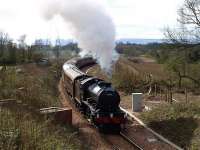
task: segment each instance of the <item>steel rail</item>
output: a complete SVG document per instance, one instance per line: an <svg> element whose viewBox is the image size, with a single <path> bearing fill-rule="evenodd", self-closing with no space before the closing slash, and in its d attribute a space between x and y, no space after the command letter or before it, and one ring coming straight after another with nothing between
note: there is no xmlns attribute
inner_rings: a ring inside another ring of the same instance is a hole
<svg viewBox="0 0 200 150"><path fill-rule="evenodd" d="M127 136L123 133L121 131L120 134L121 138L122 137L136 148L139 150L145 150L137 144L137 143L132 140Z"/></svg>
<svg viewBox="0 0 200 150"><path fill-rule="evenodd" d="M120 148L118 148L118 147L113 145L113 147L112 145L113 150L120 150Z"/></svg>
<svg viewBox="0 0 200 150"><path fill-rule="evenodd" d="M168 144L174 148L178 150L183 150L183 149L167 139L150 128L141 120L131 113L129 112L125 109L121 107L119 108L123 111L129 116L135 120L146 129L156 136L157 138Z"/></svg>

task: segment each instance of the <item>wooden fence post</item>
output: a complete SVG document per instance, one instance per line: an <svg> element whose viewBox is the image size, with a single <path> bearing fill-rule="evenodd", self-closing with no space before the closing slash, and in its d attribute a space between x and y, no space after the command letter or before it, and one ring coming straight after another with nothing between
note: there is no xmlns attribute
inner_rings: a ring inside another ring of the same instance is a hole
<svg viewBox="0 0 200 150"><path fill-rule="evenodd" d="M170 104L174 103L173 102L172 93L172 88L170 86L170 94L169 92L170 96Z"/></svg>
<svg viewBox="0 0 200 150"><path fill-rule="evenodd" d="M188 97L187 88L185 88L185 98L187 104L188 102Z"/></svg>
<svg viewBox="0 0 200 150"><path fill-rule="evenodd" d="M162 101L162 92L160 87L160 101Z"/></svg>

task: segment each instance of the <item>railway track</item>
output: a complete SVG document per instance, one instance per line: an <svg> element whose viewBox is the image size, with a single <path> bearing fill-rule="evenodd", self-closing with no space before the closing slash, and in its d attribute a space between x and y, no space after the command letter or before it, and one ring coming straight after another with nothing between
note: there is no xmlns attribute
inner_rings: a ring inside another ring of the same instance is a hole
<svg viewBox="0 0 200 150"><path fill-rule="evenodd" d="M120 134L114 135L103 135L104 138L109 145L111 145L111 149L114 150L144 150L141 146L136 143L133 139L128 137L126 134L121 132Z"/></svg>
<svg viewBox="0 0 200 150"><path fill-rule="evenodd" d="M133 150L131 149L135 150L142 150L144 149L140 146L134 141L132 140L134 139L130 139L125 133L120 132L120 133L119 135L115 135L119 137L115 137L124 141L125 141L127 142L123 142L128 144L133 147L130 149ZM116 146L119 145L121 145L117 143L117 144L114 142L110 142L114 140L108 140L109 144L112 145L112 149L115 150L124 150L124 147ZM86 68L82 69L82 71L86 72L86 75L92 67L93 66L87 66Z"/></svg>
<svg viewBox="0 0 200 150"><path fill-rule="evenodd" d="M113 150L120 150L120 148L116 146L113 145Z"/></svg>
<svg viewBox="0 0 200 150"><path fill-rule="evenodd" d="M135 146L133 147L139 150L143 150L144 149L135 142L123 133L121 132L120 131L120 136L132 145Z"/></svg>

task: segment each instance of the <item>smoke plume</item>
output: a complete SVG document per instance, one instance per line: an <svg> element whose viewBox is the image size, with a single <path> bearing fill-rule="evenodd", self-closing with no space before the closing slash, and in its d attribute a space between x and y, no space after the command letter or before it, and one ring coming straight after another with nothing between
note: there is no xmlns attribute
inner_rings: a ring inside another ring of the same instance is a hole
<svg viewBox="0 0 200 150"><path fill-rule="evenodd" d="M86 55L90 55L97 60L103 70L104 69L108 74L111 70L112 63L118 59L118 56L114 49L115 47L115 27L113 22L111 18L105 8L101 4L96 2L98 0L52 0L52 2L49 2L44 12L45 19L50 19L56 15L60 15L66 23L70 25L70 29L74 37L78 42L78 47L82 50L80 54L82 56Z"/></svg>

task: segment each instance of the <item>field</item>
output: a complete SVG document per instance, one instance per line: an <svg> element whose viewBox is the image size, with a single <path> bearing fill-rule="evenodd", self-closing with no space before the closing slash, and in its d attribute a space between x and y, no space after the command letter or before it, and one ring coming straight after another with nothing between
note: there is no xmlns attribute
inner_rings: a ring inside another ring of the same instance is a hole
<svg viewBox="0 0 200 150"><path fill-rule="evenodd" d="M13 149L69 149L80 149L82 144L77 134L78 129L71 126L54 124L50 119L46 119L37 112L41 108L56 106L61 106L59 98L58 99L59 94L57 88L59 78L58 78L56 73L57 69L55 62L48 66L39 66L33 62L29 64L20 65L14 66L8 66L1 70L0 79L1 77L0 84L1 89L0 92L0 100L15 100L15 102L11 102L7 105L0 104L0 149L8 150Z"/></svg>

